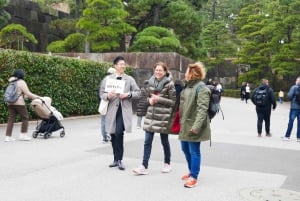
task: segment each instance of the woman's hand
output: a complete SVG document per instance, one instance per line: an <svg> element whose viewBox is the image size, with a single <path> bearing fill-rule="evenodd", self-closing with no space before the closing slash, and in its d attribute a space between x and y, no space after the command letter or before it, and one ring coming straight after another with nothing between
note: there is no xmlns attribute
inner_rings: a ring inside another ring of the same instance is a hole
<svg viewBox="0 0 300 201"><path fill-rule="evenodd" d="M192 128L190 131L192 134L197 134L197 131L196 130Z"/></svg>
<svg viewBox="0 0 300 201"><path fill-rule="evenodd" d="M155 104L155 100L151 97L149 100L150 105L154 105Z"/></svg>
<svg viewBox="0 0 300 201"><path fill-rule="evenodd" d="M128 98L129 97L129 93L122 93L120 94L119 95L120 100L121 99Z"/></svg>
<svg viewBox="0 0 300 201"><path fill-rule="evenodd" d="M151 94L151 99L153 99L156 104L158 102L159 96L154 94Z"/></svg>
<svg viewBox="0 0 300 201"><path fill-rule="evenodd" d="M111 99L116 96L115 90L114 90L108 93L108 99Z"/></svg>

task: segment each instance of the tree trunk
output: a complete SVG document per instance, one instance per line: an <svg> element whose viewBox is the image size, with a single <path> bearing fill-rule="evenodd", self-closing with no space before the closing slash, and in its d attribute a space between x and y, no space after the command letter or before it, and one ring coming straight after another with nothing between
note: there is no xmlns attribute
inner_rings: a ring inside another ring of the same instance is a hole
<svg viewBox="0 0 300 201"><path fill-rule="evenodd" d="M157 26L159 23L159 17L160 9L159 5L155 4L154 4L152 9L153 13L153 21L152 22L153 26Z"/></svg>
<svg viewBox="0 0 300 201"><path fill-rule="evenodd" d="M85 41L85 53L90 53L90 43L87 41Z"/></svg>

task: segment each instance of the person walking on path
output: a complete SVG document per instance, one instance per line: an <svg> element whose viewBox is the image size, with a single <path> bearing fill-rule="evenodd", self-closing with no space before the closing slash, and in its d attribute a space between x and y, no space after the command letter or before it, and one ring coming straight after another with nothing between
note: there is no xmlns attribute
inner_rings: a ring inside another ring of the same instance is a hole
<svg viewBox="0 0 300 201"><path fill-rule="evenodd" d="M167 173L171 171L171 167L170 163L171 159L171 153L169 141L168 136L168 129L167 127L169 118L170 118L173 106L175 105L176 95L174 84L172 80L169 77L168 69L166 64L162 62L157 62L154 67L154 75L149 79L148 96L149 105L147 111L144 122L143 128L145 132L144 148L142 164L138 167L133 169L133 172L138 175L144 175L148 174L148 165L151 153L152 148L152 144L155 132L160 133L161 143L163 147L164 157L164 164L162 170L163 173Z"/></svg>
<svg viewBox="0 0 300 201"><path fill-rule="evenodd" d="M300 104L297 100L297 98L298 94L300 98L300 77L297 77L295 84L290 89L287 95L288 99L291 101L290 105L289 120L287 129L284 137L282 137L283 140L288 141L290 140L291 133L293 128L293 124L296 117L297 117L297 142L300 142Z"/></svg>
<svg viewBox="0 0 300 201"><path fill-rule="evenodd" d="M12 137L12 133L15 120L17 115L19 114L22 118L21 131L19 138L19 140L28 141L32 140L30 139L32 138L27 135L28 130L28 126L29 116L28 111L25 104L25 99L30 98L28 99L32 99L39 98L39 96L32 93L31 92L28 87L27 84L24 79L25 78L25 74L23 70L22 69L19 69L15 70L11 78L9 78L9 82L17 82L18 92L19 97L17 101L13 103L8 103L8 110L9 116L6 131L6 136L4 141L6 142L10 142L16 140Z"/></svg>
<svg viewBox="0 0 300 201"><path fill-rule="evenodd" d="M181 93L180 100L180 107L179 111L180 121L181 128L179 134L179 139L181 142L181 148L183 152L186 159L187 165L189 170L187 174L183 175L181 179L185 181L184 187L191 188L197 186L198 182L198 176L200 172L201 160L201 155L200 146L202 141L206 141L211 139L210 119L207 112L209 105L210 94L210 90L205 85L198 90L199 85L204 85L203 80L206 74L204 67L202 63L196 63L194 64L189 64L185 74L185 87ZM195 93L199 90L198 94Z"/></svg>
<svg viewBox="0 0 300 201"><path fill-rule="evenodd" d="M244 101L246 93L246 84L247 83L243 82L240 90L241 101Z"/></svg>
<svg viewBox="0 0 300 201"><path fill-rule="evenodd" d="M106 132L105 127L105 123L106 115L101 114L100 122L101 124L101 128L102 140L103 138L102 143L105 144L110 140L110 135ZM108 69L107 74L110 75L115 73L116 72L115 68L112 67ZM100 83L99 91L98 96L99 94L99 101L101 100L100 97L100 89L101 85Z"/></svg>
<svg viewBox="0 0 300 201"><path fill-rule="evenodd" d="M113 61L116 71L113 75L106 76L102 82L100 90L100 98L109 101L105 122L106 132L111 135L111 140L113 152L113 163L108 166L111 167L117 167L121 170L125 170L125 166L122 162L124 150L124 131L131 132L132 128L132 98L137 98L140 94L140 90L135 81L134 78L126 74L125 75L126 64L124 58L118 55ZM118 93L114 90L108 91L108 87L112 85L115 87L123 89L122 92ZM110 81L109 86L106 86L106 82Z"/></svg>
<svg viewBox="0 0 300 201"><path fill-rule="evenodd" d="M248 102L249 97L250 99L250 92L251 94L250 87L249 83L247 83L245 89L245 99L246 105Z"/></svg>
<svg viewBox="0 0 300 201"><path fill-rule="evenodd" d="M137 108L137 128L139 129L143 126L141 125L143 116L145 116L147 111L148 106L149 104L147 98L147 94L148 80L145 80L141 89L141 94L138 100L137 106L136 110Z"/></svg>
<svg viewBox="0 0 300 201"><path fill-rule="evenodd" d="M280 105L281 103L282 105L284 97L284 93L281 89L278 94L279 98Z"/></svg>
<svg viewBox="0 0 300 201"><path fill-rule="evenodd" d="M265 123L265 129L266 135L267 137L271 137L270 129L270 125L271 109L275 110L277 105L276 103L276 99L272 88L270 86L269 88L269 83L267 79L262 79L262 84L253 91L253 96L252 94L251 101L256 105L257 121L257 129L258 137L261 137L263 120Z"/></svg>

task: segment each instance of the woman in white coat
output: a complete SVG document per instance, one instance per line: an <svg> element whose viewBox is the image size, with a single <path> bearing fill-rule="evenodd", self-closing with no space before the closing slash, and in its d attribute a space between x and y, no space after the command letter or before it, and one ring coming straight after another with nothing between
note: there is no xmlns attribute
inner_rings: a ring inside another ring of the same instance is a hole
<svg viewBox="0 0 300 201"><path fill-rule="evenodd" d="M101 99L109 101L108 109L106 114L106 118L105 122L106 132L111 135L111 139L113 151L114 158L113 163L108 166L110 167L117 167L121 170L125 170L125 167L122 162L124 149L124 131L131 132L132 126L132 100L133 98L137 99L140 94L140 90L133 77L126 74L125 73L126 64L124 58L119 56L114 59L114 66L117 71L113 74L108 76L102 81L100 91L100 95ZM113 90L109 92L105 90L106 83L108 79L115 80L123 80L125 83L125 85L123 93L117 93Z"/></svg>

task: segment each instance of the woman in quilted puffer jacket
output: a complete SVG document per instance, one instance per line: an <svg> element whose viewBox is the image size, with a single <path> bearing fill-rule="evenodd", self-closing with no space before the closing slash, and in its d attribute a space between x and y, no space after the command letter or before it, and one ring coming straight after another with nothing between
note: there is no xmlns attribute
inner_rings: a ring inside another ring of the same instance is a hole
<svg viewBox="0 0 300 201"><path fill-rule="evenodd" d="M136 175L144 175L148 174L148 163L150 158L152 147L152 142L154 137L154 133L160 133L161 143L163 147L164 157L164 162L162 170L163 173L167 173L171 171L170 160L171 162L171 153L170 146L168 138L168 122L171 115L172 109L175 103L176 96L174 84L169 76L168 69L166 64L162 62L157 62L154 67L154 74L149 80L147 92L148 92L148 100L149 104L145 118L143 128L145 131L144 152L143 156L142 165L132 170Z"/></svg>
<svg viewBox="0 0 300 201"><path fill-rule="evenodd" d="M146 115L147 109L149 104L147 94L148 80L145 80L144 83L143 87L141 89L141 93L139 99L138 97L138 102L136 107L137 111L136 110L137 116L137 127L139 130L142 126L141 127L142 122L142 118Z"/></svg>

